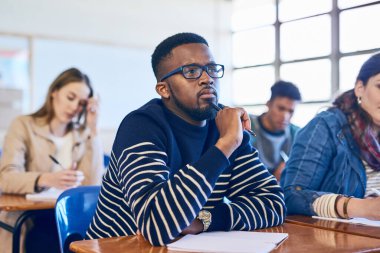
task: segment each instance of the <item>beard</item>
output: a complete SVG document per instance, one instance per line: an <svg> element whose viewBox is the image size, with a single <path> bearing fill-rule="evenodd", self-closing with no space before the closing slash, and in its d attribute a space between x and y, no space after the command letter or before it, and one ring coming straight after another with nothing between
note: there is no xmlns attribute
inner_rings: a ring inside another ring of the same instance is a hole
<svg viewBox="0 0 380 253"><path fill-rule="evenodd" d="M169 84L168 86L170 90L172 99L176 106L188 115L194 120L197 121L201 121L215 118L217 113L214 108L209 105L202 108L199 106L199 102L197 102L198 106L194 108L189 107L181 102L176 96L176 95L171 88ZM211 99L210 102L214 102Z"/></svg>

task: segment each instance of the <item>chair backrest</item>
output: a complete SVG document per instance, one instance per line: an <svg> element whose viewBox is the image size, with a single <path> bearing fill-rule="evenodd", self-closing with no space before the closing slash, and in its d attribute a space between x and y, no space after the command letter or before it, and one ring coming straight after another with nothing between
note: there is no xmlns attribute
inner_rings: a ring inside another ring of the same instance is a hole
<svg viewBox="0 0 380 253"><path fill-rule="evenodd" d="M85 236L86 231L90 223L95 212L96 207L100 190L100 186L80 186L65 191L58 197L55 208L55 214L59 236L61 253L69 252L69 244L73 241L82 240Z"/></svg>
<svg viewBox="0 0 380 253"><path fill-rule="evenodd" d="M110 162L110 156L109 155L104 153L103 155L103 159L104 167L107 168Z"/></svg>

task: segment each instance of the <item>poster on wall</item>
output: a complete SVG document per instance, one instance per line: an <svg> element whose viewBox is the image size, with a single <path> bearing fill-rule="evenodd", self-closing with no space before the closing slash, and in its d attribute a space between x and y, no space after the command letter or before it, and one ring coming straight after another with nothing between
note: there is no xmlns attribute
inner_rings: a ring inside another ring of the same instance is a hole
<svg viewBox="0 0 380 253"><path fill-rule="evenodd" d="M28 110L30 98L29 93L30 80L29 79L29 42L27 38L14 36L0 35L0 111L1 119L0 128L7 128L11 120L18 115Z"/></svg>
<svg viewBox="0 0 380 253"><path fill-rule="evenodd" d="M0 88L17 88L21 89L28 88L29 80L29 76L28 72L29 66L29 52L28 39L23 37L8 36L0 35Z"/></svg>

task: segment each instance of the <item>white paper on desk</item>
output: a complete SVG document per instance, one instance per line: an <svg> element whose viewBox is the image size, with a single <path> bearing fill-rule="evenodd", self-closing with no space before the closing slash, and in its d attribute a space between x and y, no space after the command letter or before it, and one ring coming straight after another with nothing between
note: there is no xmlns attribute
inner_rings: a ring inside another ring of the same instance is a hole
<svg viewBox="0 0 380 253"><path fill-rule="evenodd" d="M63 191L56 188L49 188L49 189L38 193L28 194L26 194L26 199L34 201L52 201L56 200Z"/></svg>
<svg viewBox="0 0 380 253"><path fill-rule="evenodd" d="M316 218L319 219L335 221L342 222L357 224L365 225L370 226L380 227L380 221L371 220L364 218L357 218L347 219L331 218L315 216L312 216L312 218Z"/></svg>
<svg viewBox="0 0 380 253"><path fill-rule="evenodd" d="M182 251L203 252L238 253L236 252L243 253L247 252L254 253L264 253L269 252L275 248L281 242L288 237L288 234L284 233L249 232L243 231L231 231L229 232L208 232L195 235L187 235L177 241L167 245L168 250Z"/></svg>

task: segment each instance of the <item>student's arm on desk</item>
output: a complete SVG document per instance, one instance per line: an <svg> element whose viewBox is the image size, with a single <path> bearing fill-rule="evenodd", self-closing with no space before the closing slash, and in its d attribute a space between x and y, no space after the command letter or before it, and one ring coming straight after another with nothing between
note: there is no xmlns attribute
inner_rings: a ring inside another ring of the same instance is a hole
<svg viewBox="0 0 380 253"><path fill-rule="evenodd" d="M344 212L344 205L346 205L346 209L347 211L348 217L353 218L364 218L372 220L380 220L380 197L376 197L374 198L370 197L362 199L360 198L350 197L352 198L344 197L343 197L338 200L337 205L337 211L341 214L345 213Z"/></svg>
<svg viewBox="0 0 380 253"><path fill-rule="evenodd" d="M360 199L356 198L347 199L347 197L341 198L338 202L338 210L341 214L343 207L341 206L346 204L346 209L348 213L349 217L359 214L364 215L367 213L371 213L375 208L375 214L379 212L377 211L380 203L380 197L379 199L380 192L376 189L371 189L375 197L368 197L364 199ZM315 216L312 217L315 218L329 220L349 223L380 227L380 217L376 216L367 216L370 218L375 218L373 219L369 219L358 216L359 217L349 219L331 218ZM362 206L366 206L367 208L362 208ZM367 202L367 206L366 204L363 202ZM351 203L351 206L347 205Z"/></svg>
<svg viewBox="0 0 380 253"><path fill-rule="evenodd" d="M286 211L283 194L282 190L273 176L268 171L260 161L258 155L258 151L249 144L250 140L250 136L246 131L242 131L240 120L245 124L244 128L249 127L249 118L245 111L241 109L231 110L233 109L224 109L219 111L215 120L220 133L220 138L216 144L217 148L219 143L224 137L233 134L239 137L240 143L234 151L235 156L233 160L230 158L232 173L228 189L226 193L227 197L231 202L221 204L210 210L212 217L212 221L209 230L214 231L243 230L250 230L278 225L283 223ZM225 114L239 112L239 120L233 120L233 117L230 118ZM234 126L232 129L231 122ZM243 136L239 135L243 132ZM224 154L228 157L230 155Z"/></svg>
<svg viewBox="0 0 380 253"><path fill-rule="evenodd" d="M207 200L219 176L229 163L221 151L213 147L206 151L198 161L180 168L169 168L167 154L166 136L161 127L154 123L148 122L146 118L135 116L131 119L126 118L119 129L114 145L114 153L122 182L125 199L133 211L138 228L144 237L154 245L164 245L172 241L186 228L191 224ZM141 131L141 126L150 126Z"/></svg>
<svg viewBox="0 0 380 253"><path fill-rule="evenodd" d="M238 156L235 160L233 172L230 183L230 187L226 197L232 202L227 205L227 215L232 221L230 230L251 230L279 225L283 223L286 209L282 190L273 176L265 168L258 158L258 152L249 145L243 145L238 149ZM244 138L243 143L248 144L249 138ZM216 208L221 208L217 206ZM221 219L222 217L217 217Z"/></svg>
<svg viewBox="0 0 380 253"><path fill-rule="evenodd" d="M113 148L117 163L119 175L114 178L121 178L125 200L130 206L133 212L138 228L144 237L154 245L164 245L170 242L192 223L207 201L221 173L230 165L226 156L219 148L212 146L196 161L181 168L168 168L168 147L167 143L171 141L165 131L153 120L143 114L130 114L123 121L118 131ZM252 147L248 145L249 137L245 132L246 147L251 149L241 152L235 163L236 169L232 179L232 187L229 195L233 203L219 206L211 210L213 219L208 231L239 229L249 229L273 226L282 223L285 212L282 191L273 178L258 160L257 153L252 155ZM235 131L242 135L241 119L237 118L235 124L240 127ZM234 113L234 110L228 110L222 113ZM223 130L231 131L227 126ZM226 120L226 126L231 122ZM226 219L227 214L232 219ZM177 154L170 153L171 157ZM252 212L255 217L251 217ZM253 221L257 218L258 222Z"/></svg>

